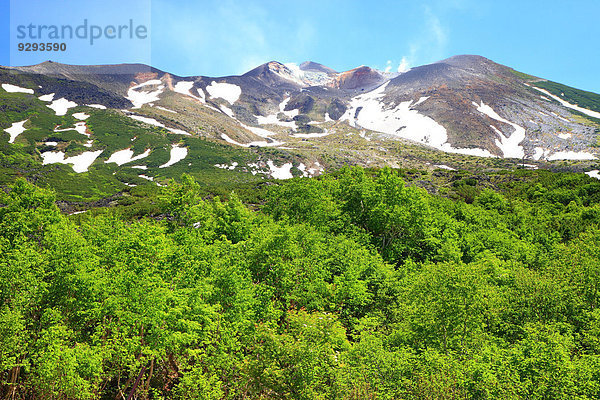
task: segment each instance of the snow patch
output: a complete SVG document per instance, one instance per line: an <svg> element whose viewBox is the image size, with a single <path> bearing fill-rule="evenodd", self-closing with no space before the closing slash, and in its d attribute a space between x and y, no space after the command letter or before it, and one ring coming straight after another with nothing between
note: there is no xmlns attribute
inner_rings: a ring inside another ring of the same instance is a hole
<svg viewBox="0 0 600 400"><path fill-rule="evenodd" d="M231 144L232 144L243 147L250 147L247 145L245 145L238 142L232 139L227 135L223 133L221 135L222 139Z"/></svg>
<svg viewBox="0 0 600 400"><path fill-rule="evenodd" d="M260 167L257 163L250 163L246 165L248 166L246 167L250 168L250 173L251 171L252 175L261 174L268 174L268 171L265 171L261 169L261 165Z"/></svg>
<svg viewBox="0 0 600 400"><path fill-rule="evenodd" d="M52 102L55 95L55 93L50 93L52 94L43 95L38 97L39 100L47 102Z"/></svg>
<svg viewBox="0 0 600 400"><path fill-rule="evenodd" d="M539 160L548 156L548 151L541 147L536 147L534 150L533 159L535 160Z"/></svg>
<svg viewBox="0 0 600 400"><path fill-rule="evenodd" d="M565 139L565 140L571 138L572 134L570 133L561 133L556 136L560 137L558 138Z"/></svg>
<svg viewBox="0 0 600 400"><path fill-rule="evenodd" d="M184 147L180 147L177 145L173 145L170 154L170 160L166 163L158 167L161 168L165 168L169 167L178 162L182 160L186 157L188 153L188 149Z"/></svg>
<svg viewBox="0 0 600 400"><path fill-rule="evenodd" d="M559 97L552 94L546 90L533 86L529 86L537 90L554 99L560 103L564 106L580 112L589 116L600 119L600 112L598 112L586 109L570 103Z"/></svg>
<svg viewBox="0 0 600 400"><path fill-rule="evenodd" d="M84 211L79 211L73 212L68 214L69 216L82 214L87 212L87 210L82 210Z"/></svg>
<svg viewBox="0 0 600 400"><path fill-rule="evenodd" d="M312 168L308 169L309 174L311 175L315 175L317 172L322 173L325 171L318 161L316 161L314 165L318 168Z"/></svg>
<svg viewBox="0 0 600 400"><path fill-rule="evenodd" d="M450 153L469 155L481 157L492 158L498 158L494 155L487 150L479 148L456 148L452 147L449 143L446 143L440 147L440 150Z"/></svg>
<svg viewBox="0 0 600 400"><path fill-rule="evenodd" d="M240 87L236 85L227 83L218 83L214 81L205 88L211 96L211 98L221 98L227 101L232 105L238 100L242 92Z"/></svg>
<svg viewBox="0 0 600 400"><path fill-rule="evenodd" d="M420 99L415 103L411 105L411 107L415 107L420 104L429 99L429 96L424 96L426 97L420 97Z"/></svg>
<svg viewBox="0 0 600 400"><path fill-rule="evenodd" d="M87 136L89 139L90 135L87 131L87 126L85 122L76 122L73 128L59 129L54 128L54 132L64 132L74 130L81 134Z"/></svg>
<svg viewBox="0 0 600 400"><path fill-rule="evenodd" d="M269 124L281 126L289 128L295 131L296 129L296 121L282 121L278 119L278 114L272 114L265 116L256 116L258 123L262 125L267 125ZM279 104L279 112L285 115L290 118L293 118L299 114L299 110L298 109L286 111L284 110L286 106L290 100L289 97Z"/></svg>
<svg viewBox="0 0 600 400"><path fill-rule="evenodd" d="M303 177L309 177L313 176L318 172L322 172L324 171L322 167L317 163L315 164L321 168L306 168L308 167L303 163L300 163L297 167L297 169L301 171L303 175Z"/></svg>
<svg viewBox="0 0 600 400"><path fill-rule="evenodd" d="M298 115L299 115L299 110L297 109L290 110L285 112L285 108L289 102L291 98L287 97L281 104L280 102L279 108L280 112L287 116L291 118L293 118Z"/></svg>
<svg viewBox="0 0 600 400"><path fill-rule="evenodd" d="M87 114L82 112L78 112L80 113L76 113L72 114L74 118L79 119L77 120L82 120L82 121L87 119L91 116Z"/></svg>
<svg viewBox="0 0 600 400"><path fill-rule="evenodd" d="M234 170L239 165L237 162L233 162L231 165L223 164L215 164L214 166L221 169Z"/></svg>
<svg viewBox="0 0 600 400"><path fill-rule="evenodd" d="M61 116L66 115L67 112L69 108L73 108L78 106L78 104L74 102L68 100L64 98L60 98L62 99L55 100L49 105L46 106L48 107L54 110L54 111L57 116Z"/></svg>
<svg viewBox="0 0 600 400"><path fill-rule="evenodd" d="M592 170L590 171L584 173L592 178L599 179L600 179L600 171L598 170Z"/></svg>
<svg viewBox="0 0 600 400"><path fill-rule="evenodd" d="M441 169L449 170L450 171L455 171L457 170L449 166L442 164L438 164L440 165L434 165L434 167Z"/></svg>
<svg viewBox="0 0 600 400"><path fill-rule="evenodd" d="M166 129L170 131L171 133L176 134L188 136L192 136L191 135L190 133L179 129L171 128L166 127Z"/></svg>
<svg viewBox="0 0 600 400"><path fill-rule="evenodd" d="M165 127L163 124L152 118L133 114L134 115L129 115L129 117L135 120L151 125L164 128Z"/></svg>
<svg viewBox="0 0 600 400"><path fill-rule="evenodd" d="M88 104L90 105L86 105L89 107L99 109L106 110L107 108L106 106L98 104Z"/></svg>
<svg viewBox="0 0 600 400"><path fill-rule="evenodd" d="M265 125L269 125L269 124L281 126L289 128L295 131L296 129L296 122L294 121L290 121L288 122L279 120L276 114L271 114L273 115L263 116L256 116L258 124Z"/></svg>
<svg viewBox="0 0 600 400"><path fill-rule="evenodd" d="M163 92L165 87L160 80L151 80L141 84L131 87L128 91L126 98L131 101L134 107L132 108L141 108L145 104L160 100L160 96ZM147 86L157 86L157 89L153 91L141 91L139 90Z"/></svg>
<svg viewBox="0 0 600 400"><path fill-rule="evenodd" d="M222 132L221 137L222 139L231 144L242 147L250 147L254 146L259 147L274 147L283 145L286 142L272 141L274 142L260 141L252 142L245 144L240 143L234 140L227 135L223 133Z"/></svg>
<svg viewBox="0 0 600 400"><path fill-rule="evenodd" d="M294 134L290 135L293 137L300 138L318 138L327 136L333 133L325 129L323 133L316 133L298 134ZM371 139L366 139L369 140Z"/></svg>
<svg viewBox="0 0 600 400"><path fill-rule="evenodd" d="M139 155L134 157L134 152L130 148L118 151L112 154L109 159L104 162L107 163L115 163L119 166L131 162L145 158L149 156L151 151L152 150L148 149L143 153Z"/></svg>
<svg viewBox="0 0 600 400"><path fill-rule="evenodd" d="M156 106L156 108L164 111L172 113L177 114L177 112L164 107L158 106Z"/></svg>
<svg viewBox="0 0 600 400"><path fill-rule="evenodd" d="M179 129L171 128L170 128L166 126L160 122L152 118L133 114L128 116L135 120L151 125L166 129L172 133L177 134L191 136L191 134L185 131Z"/></svg>
<svg viewBox="0 0 600 400"><path fill-rule="evenodd" d="M82 173L88 171L88 169L92 164L100 155L104 150L100 150L93 152L85 152L77 156L65 158L65 152L46 152L41 154L43 161L43 165L58 163L63 164L72 164L73 171L77 173Z"/></svg>
<svg viewBox="0 0 600 400"><path fill-rule="evenodd" d="M205 103L205 95L204 91L200 88L197 89L200 96L199 98L191 93L191 90L194 86L194 82L190 81L180 81L175 85L174 90L176 92L193 98L198 100L203 103Z"/></svg>
<svg viewBox="0 0 600 400"><path fill-rule="evenodd" d="M271 137L272 135L276 135L276 133L261 128L249 126L244 124L241 124L241 126L250 131L258 136L265 138L267 138L273 140Z"/></svg>
<svg viewBox="0 0 600 400"><path fill-rule="evenodd" d="M529 164L522 164L523 167L531 169L538 169L538 166L537 165Z"/></svg>
<svg viewBox="0 0 600 400"><path fill-rule="evenodd" d="M466 154L488 157L495 157L485 149L453 148L447 141L447 134L446 129L431 118L426 116L411 108L412 100L403 102L392 108L381 101L389 81L372 91L352 98L350 102L350 106L346 112L340 119L348 122L350 126L367 129L419 142L447 152Z"/></svg>
<svg viewBox="0 0 600 400"><path fill-rule="evenodd" d="M552 115L566 122L570 122L569 120L564 118L553 112L551 112Z"/></svg>
<svg viewBox="0 0 600 400"><path fill-rule="evenodd" d="M263 141L259 141L251 142L245 145L242 146L247 147L254 147L252 146L259 147L274 147L281 146L286 143L274 140L271 142Z"/></svg>
<svg viewBox="0 0 600 400"><path fill-rule="evenodd" d="M297 167L297 169L301 171L303 175L303 177L308 177L309 175L306 165L304 163L300 163Z"/></svg>
<svg viewBox="0 0 600 400"><path fill-rule="evenodd" d="M514 132L507 138L503 133L493 126L491 126L500 137L500 140L496 139L495 142L498 147L502 151L505 158L522 158L524 155L523 147L519 145L525 138L525 130L524 128L501 117L489 106L485 104L481 100L481 104L473 103L478 111L493 119L510 125L514 128Z"/></svg>
<svg viewBox="0 0 600 400"><path fill-rule="evenodd" d="M10 137L8 143L14 143L14 140L21 134L25 131L24 125L28 120L12 123L12 126L3 130L8 133L9 133Z"/></svg>
<svg viewBox="0 0 600 400"><path fill-rule="evenodd" d="M270 169L270 174L272 178L281 180L294 178L291 173L291 169L294 165L291 163L286 163L280 167L277 167L272 160L268 160L267 164Z"/></svg>
<svg viewBox="0 0 600 400"><path fill-rule="evenodd" d="M590 153L586 152L564 151L560 151L562 152L557 152L551 155L547 158L549 161L560 160L594 160L598 158Z"/></svg>
<svg viewBox="0 0 600 400"><path fill-rule="evenodd" d="M34 93L33 89L29 89L20 87L15 85L4 83L6 84L2 84L2 88L7 92L12 93L19 93L34 94Z"/></svg>
<svg viewBox="0 0 600 400"><path fill-rule="evenodd" d="M221 111L227 115L232 118L235 118L234 115L233 111L229 108L224 105L219 105Z"/></svg>

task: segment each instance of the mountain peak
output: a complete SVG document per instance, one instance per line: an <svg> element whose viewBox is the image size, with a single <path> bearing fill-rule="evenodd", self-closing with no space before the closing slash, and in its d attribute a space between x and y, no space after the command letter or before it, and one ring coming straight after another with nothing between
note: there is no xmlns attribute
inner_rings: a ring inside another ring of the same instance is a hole
<svg viewBox="0 0 600 400"><path fill-rule="evenodd" d="M493 62L485 57L479 55L465 54L460 55L456 55L440 61L445 63L457 64L464 63L462 64L471 63L482 63Z"/></svg>
<svg viewBox="0 0 600 400"><path fill-rule="evenodd" d="M305 61L299 65L299 68L303 71L315 71L325 73L329 75L333 75L338 73L334 70L328 67L318 63L311 61Z"/></svg>
<svg viewBox="0 0 600 400"><path fill-rule="evenodd" d="M288 63L284 64L277 61L270 61L246 73L242 76L253 76L276 85L287 84L291 84L303 87L316 86L329 84L333 78L337 73L333 70L320 64L312 62L304 62L299 66L294 63Z"/></svg>
<svg viewBox="0 0 600 400"><path fill-rule="evenodd" d="M475 70L483 72L488 72L497 71L504 66L498 64L491 60L482 56L476 55L457 55L440 61L438 62L441 63L464 69L471 70Z"/></svg>
<svg viewBox="0 0 600 400"><path fill-rule="evenodd" d="M297 78L292 70L280 62L276 61L269 61L243 74L242 77L251 77L257 79L268 86L272 86L277 87L282 86L286 87L287 86L304 86L303 82Z"/></svg>

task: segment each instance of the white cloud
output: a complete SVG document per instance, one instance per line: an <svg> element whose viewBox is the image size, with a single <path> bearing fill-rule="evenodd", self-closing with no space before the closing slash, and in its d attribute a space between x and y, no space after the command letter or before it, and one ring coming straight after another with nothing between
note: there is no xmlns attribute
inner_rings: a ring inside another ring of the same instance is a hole
<svg viewBox="0 0 600 400"><path fill-rule="evenodd" d="M420 64L437 61L445 57L445 53L448 42L449 33L442 21L438 16L429 6L425 6L423 13L423 21L424 19L423 29L409 45L409 54L403 57L398 68L398 72L404 72L409 69L411 65Z"/></svg>
<svg viewBox="0 0 600 400"><path fill-rule="evenodd" d="M404 56L401 61L398 67L397 72L403 73L404 72L408 71L410 68L410 64L406 56Z"/></svg>
<svg viewBox="0 0 600 400"><path fill-rule="evenodd" d="M427 27L433 39L432 41L435 46L439 49L445 47L447 40L447 34L445 29L442 25L439 18L427 7L425 11Z"/></svg>
<svg viewBox="0 0 600 400"><path fill-rule="evenodd" d="M390 60L388 60L386 64L385 72L387 73L391 72L392 66L392 61Z"/></svg>

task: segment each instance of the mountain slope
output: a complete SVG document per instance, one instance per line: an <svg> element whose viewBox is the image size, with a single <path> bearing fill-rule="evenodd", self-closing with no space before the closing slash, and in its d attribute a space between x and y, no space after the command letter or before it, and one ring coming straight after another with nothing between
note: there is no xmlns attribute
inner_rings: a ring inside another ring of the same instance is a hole
<svg viewBox="0 0 600 400"><path fill-rule="evenodd" d="M240 76L212 77L200 76L182 77L139 64L100 66L72 66L49 62L30 67L0 68L0 123L3 163L7 183L16 175L26 175L52 185L62 184L68 195L100 196L113 193L120 187L153 181L157 184L186 170L200 177L232 173L249 181L259 181L265 177L317 176L322 170L346 164L369 166L417 166L421 168L505 168L525 163L531 168L556 168L552 160L573 160L576 171L595 168L600 120L600 96L527 75L479 56L457 56L399 74L384 74L365 66L341 73L315 62L287 65L272 60ZM222 156L201 161L212 151ZM82 193L69 192L68 185L75 185ZM86 185L101 186L93 190L83 189ZM88 183L78 186L73 183L84 179ZM122 163L107 162L113 157Z"/></svg>

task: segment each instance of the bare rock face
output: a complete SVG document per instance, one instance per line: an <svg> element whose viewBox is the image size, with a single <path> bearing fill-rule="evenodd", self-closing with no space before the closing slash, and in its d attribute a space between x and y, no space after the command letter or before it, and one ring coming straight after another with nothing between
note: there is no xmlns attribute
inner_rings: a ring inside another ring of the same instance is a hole
<svg viewBox="0 0 600 400"><path fill-rule="evenodd" d="M338 74L333 81L331 86L340 89L364 89L371 88L384 82L384 78L378 71L366 66L362 66L357 68Z"/></svg>

